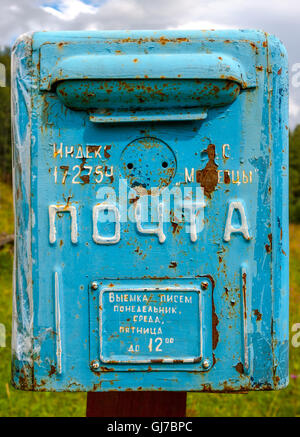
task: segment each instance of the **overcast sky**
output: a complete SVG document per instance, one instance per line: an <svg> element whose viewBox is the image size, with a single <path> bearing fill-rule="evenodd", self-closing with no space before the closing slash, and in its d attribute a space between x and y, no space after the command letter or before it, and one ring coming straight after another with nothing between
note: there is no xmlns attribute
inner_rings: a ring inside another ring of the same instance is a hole
<svg viewBox="0 0 300 437"><path fill-rule="evenodd" d="M298 45L300 38L300 0L151 0L4 0L0 0L0 45L10 45L18 35L25 32L38 30L129 29L192 29L247 28L260 29L276 35L284 42L289 54L290 70L294 64L300 63L300 52ZM291 83L290 92L290 123L291 127L300 122L300 87L296 88Z"/></svg>

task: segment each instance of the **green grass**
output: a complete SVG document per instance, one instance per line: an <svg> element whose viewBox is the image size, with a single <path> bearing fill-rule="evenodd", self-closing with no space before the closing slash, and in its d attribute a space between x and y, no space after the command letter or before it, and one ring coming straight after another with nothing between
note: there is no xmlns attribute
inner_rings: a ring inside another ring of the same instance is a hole
<svg viewBox="0 0 300 437"><path fill-rule="evenodd" d="M0 416L35 416L53 416L57 417L66 416L85 416L86 394L78 393L37 393L17 391L10 384L10 367L11 315L12 271L13 255L11 246L7 246L0 251L0 322L5 326L7 334L7 348L0 348ZM300 416L300 349L291 347L290 356L290 373L298 377L290 380L289 388L276 392L253 392L246 394L188 394L187 416ZM290 325L300 321L300 226L292 225L291 230L292 237L290 250L291 268L291 276ZM1 232L12 233L13 229L13 218L11 192L9 187L0 183L0 220Z"/></svg>

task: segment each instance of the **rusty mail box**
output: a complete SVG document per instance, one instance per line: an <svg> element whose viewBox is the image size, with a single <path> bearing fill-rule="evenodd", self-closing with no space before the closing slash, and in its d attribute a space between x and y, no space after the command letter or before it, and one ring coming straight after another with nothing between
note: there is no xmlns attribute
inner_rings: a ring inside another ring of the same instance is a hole
<svg viewBox="0 0 300 437"><path fill-rule="evenodd" d="M287 386L288 380L288 85L286 51L275 37L257 31L143 31L111 32L41 32L19 38L13 49L13 123L16 236L13 332L13 383L18 388L31 390L82 391L137 390L230 391L278 389Z"/></svg>

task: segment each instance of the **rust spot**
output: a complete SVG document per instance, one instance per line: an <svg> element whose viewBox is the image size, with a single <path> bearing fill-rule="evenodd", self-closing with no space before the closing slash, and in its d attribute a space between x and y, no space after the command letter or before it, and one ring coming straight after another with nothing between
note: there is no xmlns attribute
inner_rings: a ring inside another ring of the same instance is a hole
<svg viewBox="0 0 300 437"><path fill-rule="evenodd" d="M242 275L242 290L244 302L246 303L246 298L247 284L247 276L245 272ZM247 318L247 308L245 303L244 310L244 312L243 315L245 321Z"/></svg>
<svg viewBox="0 0 300 437"><path fill-rule="evenodd" d="M106 151L109 150L110 150L112 146L110 145L106 145L104 149L104 155L106 159L107 157L107 159L111 157L111 155Z"/></svg>
<svg viewBox="0 0 300 437"><path fill-rule="evenodd" d="M132 60L134 61L132 62L137 63L138 61L138 59L136 58Z"/></svg>
<svg viewBox="0 0 300 437"><path fill-rule="evenodd" d="M256 70L259 71L263 71L263 66L259 65L261 66L256 66Z"/></svg>
<svg viewBox="0 0 300 437"><path fill-rule="evenodd" d="M255 43L251 42L250 41L250 45L253 50L257 53L258 53L258 49Z"/></svg>
<svg viewBox="0 0 300 437"><path fill-rule="evenodd" d="M230 184L230 178L229 171L225 170L224 173L224 183L226 184Z"/></svg>
<svg viewBox="0 0 300 437"><path fill-rule="evenodd" d="M175 234L179 233L179 224L174 222L171 222L172 228L172 232L175 236Z"/></svg>
<svg viewBox="0 0 300 437"><path fill-rule="evenodd" d="M277 73L279 75L281 75L282 71L282 68L280 68Z"/></svg>
<svg viewBox="0 0 300 437"><path fill-rule="evenodd" d="M267 47L268 43L267 45L267 41L265 41L262 43L263 47Z"/></svg>
<svg viewBox="0 0 300 437"><path fill-rule="evenodd" d="M86 162L86 158L82 158L82 163L80 165L80 174L79 178L82 180L83 184L88 184L90 182L90 178L89 175L81 175L81 172L85 170L84 167L84 166Z"/></svg>
<svg viewBox="0 0 300 437"><path fill-rule="evenodd" d="M49 377L50 377L55 374L56 374L56 367L55 365L51 365L50 368L49 372L48 373Z"/></svg>
<svg viewBox="0 0 300 437"><path fill-rule="evenodd" d="M69 95L64 91L62 90L64 89L59 89L59 91L58 91L62 96L66 97Z"/></svg>
<svg viewBox="0 0 300 437"><path fill-rule="evenodd" d="M205 290L208 288L208 283L205 281L201 283L201 287L204 291Z"/></svg>
<svg viewBox="0 0 300 437"><path fill-rule="evenodd" d="M213 354L213 362L212 366L214 366L215 365L217 361L214 353Z"/></svg>
<svg viewBox="0 0 300 437"><path fill-rule="evenodd" d="M177 266L177 262L172 261L169 266L169 268L176 268Z"/></svg>
<svg viewBox="0 0 300 437"><path fill-rule="evenodd" d="M255 309L254 311L253 309L253 312L256 317L256 321L261 321L262 317L262 314L257 310L259 309Z"/></svg>
<svg viewBox="0 0 300 437"><path fill-rule="evenodd" d="M235 368L237 371L238 372L241 374L245 373L244 372L244 367L242 363L240 361L235 367Z"/></svg>
<svg viewBox="0 0 300 437"><path fill-rule="evenodd" d="M204 392L209 393L213 391L211 385L212 384L201 384L202 386L202 392Z"/></svg>
<svg viewBox="0 0 300 437"><path fill-rule="evenodd" d="M176 38L176 42L180 42L178 43L185 42L189 42L190 40L191 39L184 37L180 37L182 38Z"/></svg>
<svg viewBox="0 0 300 437"><path fill-rule="evenodd" d="M245 298L246 296L245 297L246 290L246 284L247 276L245 272L242 275L242 285L244 296Z"/></svg>
<svg viewBox="0 0 300 437"><path fill-rule="evenodd" d="M211 194L216 188L218 181L218 175L217 170L218 166L215 162L215 144L209 144L207 148L202 152L207 153L209 160L204 169L200 170L197 170L196 175L196 180L204 189L204 194L209 198L211 198Z"/></svg>
<svg viewBox="0 0 300 437"><path fill-rule="evenodd" d="M266 244L265 246L267 253L271 253L272 249L272 234L268 234L269 244Z"/></svg>
<svg viewBox="0 0 300 437"><path fill-rule="evenodd" d="M32 390L33 387L35 383L33 379L33 369L28 365L24 365L24 367L20 368L14 364L13 364L14 368L14 373L19 375L18 376L18 384L16 384L12 381L16 388L19 388L23 390ZM15 363L14 359L13 363Z"/></svg>
<svg viewBox="0 0 300 437"><path fill-rule="evenodd" d="M161 37L157 40L160 44L165 45L167 43L172 42L176 42L174 43L178 42L179 43L183 42L187 42L190 40L187 38L182 38L168 39L163 36Z"/></svg>
<svg viewBox="0 0 300 437"><path fill-rule="evenodd" d="M218 326L219 322L218 318L216 314L214 301L212 301L212 323L213 341L213 348L214 350L217 346L219 339L219 333L217 329L217 324Z"/></svg>
<svg viewBox="0 0 300 437"><path fill-rule="evenodd" d="M236 83L230 81L226 81L226 83L223 87L222 89L229 90L235 86L236 86ZM239 88L238 87L237 92L239 92Z"/></svg>
<svg viewBox="0 0 300 437"><path fill-rule="evenodd" d="M88 153L90 152L95 154L95 157L98 151L99 153L100 146L96 146L91 145L87 146L87 148Z"/></svg>
<svg viewBox="0 0 300 437"><path fill-rule="evenodd" d="M275 387L277 386L280 381L280 377L277 375L273 377L273 379Z"/></svg>
<svg viewBox="0 0 300 437"><path fill-rule="evenodd" d="M83 175L81 176L80 177L81 181L82 179L83 184L89 184L90 180L90 179L89 175Z"/></svg>
<svg viewBox="0 0 300 437"><path fill-rule="evenodd" d="M130 198L129 201L130 204L133 204L138 201L140 197L138 196L134 198Z"/></svg>

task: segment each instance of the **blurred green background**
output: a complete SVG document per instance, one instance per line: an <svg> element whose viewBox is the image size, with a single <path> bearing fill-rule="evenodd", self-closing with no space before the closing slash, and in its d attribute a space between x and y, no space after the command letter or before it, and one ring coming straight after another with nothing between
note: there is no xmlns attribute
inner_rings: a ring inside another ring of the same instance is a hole
<svg viewBox="0 0 300 437"><path fill-rule="evenodd" d="M0 416L4 417L9 416L54 416L58 417L69 416L85 416L86 400L86 393L37 393L16 391L10 384L10 358L12 283L13 244L9 243L1 246L1 240L8 239L13 233L13 216L11 178L10 100L10 87L0 88L0 323L6 327L6 347L0 348ZM188 416L292 416L300 416L300 348L290 347L290 383L287 389L274 392L253 392L246 394L188 394L187 412ZM300 323L300 157L296 150L300 150L300 124L290 135L290 233L291 237L290 250L290 327L296 323ZM7 85L10 80L10 54L9 49L0 51L0 62L6 66L7 72Z"/></svg>

